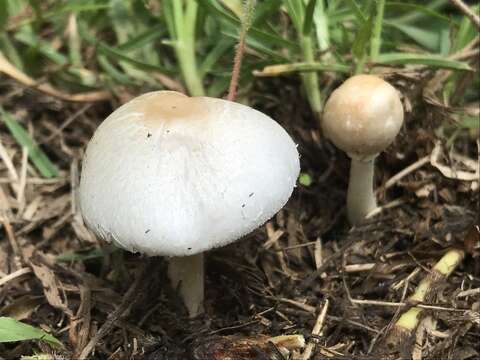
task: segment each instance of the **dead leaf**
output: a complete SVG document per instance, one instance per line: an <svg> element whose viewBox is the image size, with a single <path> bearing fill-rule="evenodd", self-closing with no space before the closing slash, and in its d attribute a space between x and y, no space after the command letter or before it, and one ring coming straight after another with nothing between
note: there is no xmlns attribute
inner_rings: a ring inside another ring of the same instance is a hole
<svg viewBox="0 0 480 360"><path fill-rule="evenodd" d="M35 275L40 281L43 287L45 297L50 305L64 312L70 317L74 316L71 311L67 306L60 296L60 292L57 284L57 280L53 271L44 264L35 264L32 260L29 263Z"/></svg>
<svg viewBox="0 0 480 360"><path fill-rule="evenodd" d="M10 304L4 307L1 311L2 315L11 317L19 321L27 319L34 313L36 309L43 301L43 296L38 296L26 295L16 299Z"/></svg>

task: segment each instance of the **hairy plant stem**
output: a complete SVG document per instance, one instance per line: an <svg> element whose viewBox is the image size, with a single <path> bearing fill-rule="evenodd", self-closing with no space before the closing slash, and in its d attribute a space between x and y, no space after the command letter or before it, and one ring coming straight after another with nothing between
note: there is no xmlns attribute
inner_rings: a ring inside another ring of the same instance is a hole
<svg viewBox="0 0 480 360"><path fill-rule="evenodd" d="M237 46L234 60L234 64L227 98L230 101L235 101L240 73L243 56L245 47L246 37L249 28L251 24L251 18L252 20L255 4L255 0L247 0L244 5L242 17L241 22L241 28L238 45Z"/></svg>

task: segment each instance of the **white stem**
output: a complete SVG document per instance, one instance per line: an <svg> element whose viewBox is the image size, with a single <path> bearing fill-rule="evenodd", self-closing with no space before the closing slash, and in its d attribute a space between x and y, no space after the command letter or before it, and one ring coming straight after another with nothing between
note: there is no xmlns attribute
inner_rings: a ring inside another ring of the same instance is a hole
<svg viewBox="0 0 480 360"><path fill-rule="evenodd" d="M376 199L373 190L374 159L363 161L352 158L351 161L350 175L347 198L347 213L349 221L353 225L357 224L366 217L368 213L377 207Z"/></svg>
<svg viewBox="0 0 480 360"><path fill-rule="evenodd" d="M204 265L203 252L195 255L182 257L174 257L169 260L168 271L168 275L172 285L176 289L178 289L190 316L192 318L204 312L203 304L204 300Z"/></svg>

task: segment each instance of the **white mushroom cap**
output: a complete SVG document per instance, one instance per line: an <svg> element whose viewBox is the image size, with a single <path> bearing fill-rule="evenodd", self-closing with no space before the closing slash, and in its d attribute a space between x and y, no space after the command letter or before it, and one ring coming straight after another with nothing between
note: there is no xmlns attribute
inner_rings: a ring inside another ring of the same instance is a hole
<svg viewBox="0 0 480 360"><path fill-rule="evenodd" d="M322 124L325 135L339 148L347 153L350 157L358 159L368 159L374 157L383 150L392 142L402 126L404 114L403 107L396 89L381 78L371 75L357 75L348 79L332 93L325 106Z"/></svg>
<svg viewBox="0 0 480 360"><path fill-rule="evenodd" d="M154 255L180 256L191 255L230 243L252 231L270 218L285 205L293 190L299 173L299 156L295 144L283 128L266 115L247 106L220 99L204 97L188 97L180 93L169 91L158 91L145 94L125 104L111 114L99 127L88 145L84 159L80 187L80 203L83 216L88 226L100 236L117 244L126 250Z"/></svg>

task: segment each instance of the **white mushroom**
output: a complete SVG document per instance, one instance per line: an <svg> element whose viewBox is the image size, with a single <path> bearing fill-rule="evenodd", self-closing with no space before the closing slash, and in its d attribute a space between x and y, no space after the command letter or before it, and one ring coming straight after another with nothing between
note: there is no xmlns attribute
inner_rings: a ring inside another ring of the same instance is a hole
<svg viewBox="0 0 480 360"><path fill-rule="evenodd" d="M403 107L397 90L381 78L371 75L357 75L348 79L332 93L325 106L322 124L325 135L340 149L347 153L351 160L350 177L347 198L347 210L349 221L353 224L357 224L371 211L376 208L376 200L373 190L374 158L393 141L402 126L404 114Z"/></svg>
<svg viewBox="0 0 480 360"><path fill-rule="evenodd" d="M172 257L169 264L169 274L174 286L178 286L191 317L203 312L203 252L233 242L260 226L284 206L293 191L299 172L299 158L296 146L285 130L269 117L247 106L225 100L205 97L188 97L178 92L158 91L140 96L125 104L111 114L97 129L87 148L83 164L80 186L80 203L83 216L88 226L100 236L127 250L152 255L162 255Z"/></svg>

